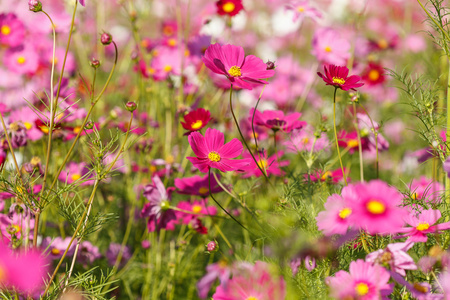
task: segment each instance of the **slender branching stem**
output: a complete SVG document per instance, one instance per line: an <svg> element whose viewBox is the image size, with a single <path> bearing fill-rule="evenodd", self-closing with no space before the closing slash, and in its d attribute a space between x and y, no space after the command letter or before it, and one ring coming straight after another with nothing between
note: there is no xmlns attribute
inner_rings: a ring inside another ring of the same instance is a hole
<svg viewBox="0 0 450 300"><path fill-rule="evenodd" d="M357 133L358 149L359 154L360 170L360 181L363 182L364 182L364 174L363 165L362 148L361 139L358 121L357 118L356 109L356 105L354 101L352 104L353 105L354 121L354 125Z"/></svg>
<svg viewBox="0 0 450 300"><path fill-rule="evenodd" d="M336 97L337 89L339 88L335 88L333 99L333 125L334 129L335 141L336 146L340 164L342 172L345 185L348 185L345 172L342 161L340 150L338 142L338 139L336 125Z"/></svg>

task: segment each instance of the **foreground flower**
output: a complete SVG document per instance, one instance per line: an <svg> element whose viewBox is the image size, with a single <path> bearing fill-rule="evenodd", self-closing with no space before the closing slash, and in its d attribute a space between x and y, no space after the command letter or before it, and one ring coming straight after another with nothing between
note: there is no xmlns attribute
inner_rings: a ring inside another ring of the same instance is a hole
<svg viewBox="0 0 450 300"><path fill-rule="evenodd" d="M230 83L238 87L251 90L255 85L262 84L267 84L268 82L260 79L270 78L275 74L275 70L267 70L267 65L258 57L251 55L246 56L242 47L231 45L227 45L213 44L208 47L202 59L206 66L213 72L219 74L224 75L229 79Z"/></svg>
<svg viewBox="0 0 450 300"><path fill-rule="evenodd" d="M346 194L345 199L349 203L349 207L352 211L351 223L360 229L368 231L369 234L386 234L398 232L404 223L403 218L408 212L404 209L398 206L402 204L403 198L402 194L394 188L389 186L384 182L380 180L374 180L367 183L359 183L347 186L352 188L352 193Z"/></svg>
<svg viewBox="0 0 450 300"><path fill-rule="evenodd" d="M301 113L296 112L286 115L282 111L276 110L266 110L262 113L259 111L252 108L250 111L249 121L251 122L254 112L254 122L256 125L263 126L267 128L271 129L275 132L281 130L285 132L290 132L295 129L300 129L308 123L304 121L297 120L301 117Z"/></svg>
<svg viewBox="0 0 450 300"><path fill-rule="evenodd" d="M352 213L352 211L345 199L345 195L352 191L348 187L344 187L342 191L342 198L339 194L334 194L328 197L327 201L324 205L326 210L319 213L317 217L316 217L318 229L324 232L325 235L330 236L336 234L343 234L347 232L347 230L351 224L349 222L349 218Z"/></svg>
<svg viewBox="0 0 450 300"><path fill-rule="evenodd" d="M240 12L243 9L242 0L220 0L216 2L217 9L217 13L220 15L225 15L234 16Z"/></svg>
<svg viewBox="0 0 450 300"><path fill-rule="evenodd" d="M211 119L209 111L202 108L199 108L195 110L190 112L184 116L184 118L185 122L181 122L182 125L184 129L189 130L189 132L199 131L200 130L206 126Z"/></svg>
<svg viewBox="0 0 450 300"><path fill-rule="evenodd" d="M269 269L270 266L265 262L257 261L253 267L244 266L245 269L237 270L232 274L237 274L225 284L221 283L221 285L217 287L216 293L212 297L213 300L239 300L243 299L248 300L274 300L272 299L283 300L286 296L286 290L285 283L282 277L278 278L270 274Z"/></svg>
<svg viewBox="0 0 450 300"><path fill-rule="evenodd" d="M392 286L388 284L390 276L387 270L377 265L361 260L355 261L350 264L349 272L341 271L337 272L334 277L328 277L326 281L330 288L330 293L332 297L339 299L381 299L382 296L386 296L390 294L392 290Z"/></svg>
<svg viewBox="0 0 450 300"><path fill-rule="evenodd" d="M412 213L405 218L405 222L412 227L406 227L399 230L399 233L404 233L404 235L396 238L409 237L407 241L414 242L425 242L428 240L427 233L438 233L442 230L446 230L450 229L450 222L440 223L442 224L436 224L441 217L441 212L437 210L430 209L422 211L419 215Z"/></svg>
<svg viewBox="0 0 450 300"><path fill-rule="evenodd" d="M170 209L170 205L169 202L171 198L171 194L172 188L166 189L164 185L158 176L154 176L152 179L153 184L148 185L144 187L143 195L150 202L145 204L141 212L141 217L148 217L148 228L150 232L157 231L166 227L169 222L176 219L176 215L174 211Z"/></svg>
<svg viewBox="0 0 450 300"><path fill-rule="evenodd" d="M319 72L317 73L326 83L326 85L331 85L341 89L345 91L352 90L356 90L354 89L364 85L364 83L358 82L362 79L356 75L348 76L349 70L346 66L339 66L331 65L329 66L324 66L324 71L325 75Z"/></svg>
<svg viewBox="0 0 450 300"><path fill-rule="evenodd" d="M188 139L194 153L198 157L187 157L188 160L192 162L194 166L202 172L206 172L211 168L216 168L223 172L232 171L236 171L249 164L248 160L244 159L234 159L242 153L243 147L241 142L235 138L224 145L224 134L218 130L210 128L208 128L203 137L199 132L194 132L189 135Z"/></svg>

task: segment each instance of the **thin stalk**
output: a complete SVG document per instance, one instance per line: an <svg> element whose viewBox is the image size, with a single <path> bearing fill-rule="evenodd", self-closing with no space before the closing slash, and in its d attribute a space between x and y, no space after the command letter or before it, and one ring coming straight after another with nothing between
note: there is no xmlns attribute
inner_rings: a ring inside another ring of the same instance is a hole
<svg viewBox="0 0 450 300"><path fill-rule="evenodd" d="M447 85L447 120L446 135L446 139L447 147L446 156L449 157L450 153L450 151L448 145L450 141L450 62L449 64L448 80ZM448 205L450 202L450 180L448 176L445 176L445 200ZM447 222L449 218L447 215Z"/></svg>
<svg viewBox="0 0 450 300"><path fill-rule="evenodd" d="M373 130L374 135L375 137L376 155L376 177L378 180L379 176L379 158L378 139L378 130L375 128L374 123L372 119L367 111L361 103L359 103L361 107L364 111L368 117L371 123Z"/></svg>
<svg viewBox="0 0 450 300"><path fill-rule="evenodd" d="M360 168L360 181L363 182L364 182L364 176L363 163L362 150L361 139L358 122L357 123L356 105L354 101L352 104L353 105L354 121L355 128L357 133L358 147L359 156Z"/></svg>
<svg viewBox="0 0 450 300"><path fill-rule="evenodd" d="M239 123L234 113L233 107L232 104L232 99L233 85L231 84L230 92L230 96L229 100L230 104L230 109L234 120L237 127L239 133L243 142L253 159L259 169L262 173L266 179L268 181L270 180L264 171L259 165L258 162L254 156L245 139L240 129Z"/></svg>
<svg viewBox="0 0 450 300"><path fill-rule="evenodd" d="M340 164L343 175L343 180L344 178L345 185L348 185L344 169L340 152L338 141L336 125L336 98L337 88L335 88L333 99L333 122L335 138L335 142L339 159Z"/></svg>

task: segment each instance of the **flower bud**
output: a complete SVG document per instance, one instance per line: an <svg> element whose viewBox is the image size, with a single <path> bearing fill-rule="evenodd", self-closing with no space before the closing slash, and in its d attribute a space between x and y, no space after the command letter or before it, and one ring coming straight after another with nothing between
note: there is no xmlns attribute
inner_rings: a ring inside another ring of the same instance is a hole
<svg viewBox="0 0 450 300"><path fill-rule="evenodd" d="M28 1L29 9L29 10L34 12L38 12L42 11L42 3L40 1L36 0L30 0Z"/></svg>
<svg viewBox="0 0 450 300"><path fill-rule="evenodd" d="M209 253L210 253L218 251L219 247L216 241L210 241L206 246L208 254Z"/></svg>
<svg viewBox="0 0 450 300"><path fill-rule="evenodd" d="M269 61L266 62L266 69L269 70L274 70L276 66L275 67L275 63L269 60Z"/></svg>
<svg viewBox="0 0 450 300"><path fill-rule="evenodd" d="M88 121L85 125L85 129L88 130L93 129L94 125L94 122L90 121Z"/></svg>
<svg viewBox="0 0 450 300"><path fill-rule="evenodd" d="M91 67L96 68L100 67L101 64L100 61L94 58L92 58L90 62Z"/></svg>
<svg viewBox="0 0 450 300"><path fill-rule="evenodd" d="M101 42L103 45L107 45L111 44L112 40L112 36L111 35L107 33L103 33L101 36Z"/></svg>
<svg viewBox="0 0 450 300"><path fill-rule="evenodd" d="M135 109L136 111L137 105L135 102L130 101L128 102L127 102L125 106L128 111L133 112Z"/></svg>

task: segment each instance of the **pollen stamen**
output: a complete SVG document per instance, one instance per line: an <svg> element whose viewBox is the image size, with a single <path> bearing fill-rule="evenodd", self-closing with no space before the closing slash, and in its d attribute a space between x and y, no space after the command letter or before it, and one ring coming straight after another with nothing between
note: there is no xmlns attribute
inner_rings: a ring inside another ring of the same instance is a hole
<svg viewBox="0 0 450 300"><path fill-rule="evenodd" d="M233 77L240 77L241 75L241 68L236 66L232 66L228 71L229 75Z"/></svg>
<svg viewBox="0 0 450 300"><path fill-rule="evenodd" d="M219 162L221 159L220 155L217 152L213 151L208 154L208 159L211 161L215 162Z"/></svg>
<svg viewBox="0 0 450 300"><path fill-rule="evenodd" d="M333 77L332 79L333 83L336 83L341 85L345 84L345 80L342 78L337 77Z"/></svg>

